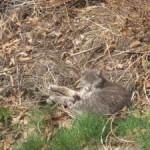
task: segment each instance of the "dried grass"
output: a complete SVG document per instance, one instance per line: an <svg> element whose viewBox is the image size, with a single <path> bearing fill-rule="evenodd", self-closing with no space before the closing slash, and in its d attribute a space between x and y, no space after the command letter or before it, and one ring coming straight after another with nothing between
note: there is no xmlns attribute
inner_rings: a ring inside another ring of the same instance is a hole
<svg viewBox="0 0 150 150"><path fill-rule="evenodd" d="M0 4L1 9L0 26L0 84L1 104L6 105L30 105L39 100L41 95L50 93L47 87L51 83L68 86L68 87L75 88L75 82L79 78L81 70L88 68L95 68L103 70L108 79L118 82L126 87L130 89L133 88L133 100L135 105L142 105L142 109L149 111L150 91L150 31L150 7L149 9L150 2L147 0L130 0L126 1L122 0L109 0L103 3L96 1L85 1L90 3L88 3L78 0L51 1L29 0L24 1L18 0L3 0Z"/></svg>
<svg viewBox="0 0 150 150"><path fill-rule="evenodd" d="M86 68L96 68L104 70L108 74L110 79L119 82L123 82L127 87L129 83L139 84L148 101L147 89L144 84L149 78L149 30L149 14L148 1L126 1L117 1L113 0L106 3L98 3L97 7L96 5L85 7L80 9L72 7L75 5L67 6L68 3L57 1L51 1L51 4L45 1L3 1L1 4L4 13L1 18L1 59L1 75L3 76L8 73L11 77L11 86L17 85L19 87L24 87L27 82L30 82L32 88L39 82L38 87L49 79L49 82L54 82L55 84L72 85L75 80L79 77L80 71ZM46 6L36 7L39 3L42 3ZM57 8L53 7L53 3L57 4ZM51 8L47 8L47 4L51 6ZM137 40L139 43L135 44ZM70 84L69 80L72 80Z"/></svg>

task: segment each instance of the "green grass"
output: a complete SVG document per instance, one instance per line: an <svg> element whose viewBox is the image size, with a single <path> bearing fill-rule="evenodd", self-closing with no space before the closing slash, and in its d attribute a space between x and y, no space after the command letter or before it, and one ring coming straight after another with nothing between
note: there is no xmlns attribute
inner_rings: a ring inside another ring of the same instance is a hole
<svg viewBox="0 0 150 150"><path fill-rule="evenodd" d="M101 115L97 115L93 116L88 114L86 114L77 118L74 122L73 126L69 129L63 128L59 129L50 141L45 141L47 140L42 138L45 137L40 133L37 132L35 137L35 135L34 135L28 138L26 142L22 143L18 150L30 150L28 149L36 150L34 149L38 150L45 146L46 144L47 149L50 150L79 150L83 148L84 147L88 147L91 149L96 150L97 148L101 143L101 137L104 141L106 137L110 130L109 122L108 124L107 122L108 118L105 116ZM40 119L41 114L38 110L33 118L32 116L31 119L31 123L36 124L39 119ZM44 120L40 120L41 122L40 129L42 124L46 125L45 124ZM105 126L105 129L103 133L102 130L104 129Z"/></svg>
<svg viewBox="0 0 150 150"><path fill-rule="evenodd" d="M134 140L135 142L138 146L138 150L149 150L150 148L150 126L149 117L147 116L143 116L145 117L138 118L132 115L129 115L127 119L123 121L120 121L116 124L118 124L116 131L116 134L117 132L118 136L125 137L128 139Z"/></svg>
<svg viewBox="0 0 150 150"><path fill-rule="evenodd" d="M4 124L5 126L9 124L10 124L11 119L12 119L10 114L10 110L9 107L6 108L2 106L0 106L0 122Z"/></svg>
<svg viewBox="0 0 150 150"><path fill-rule="evenodd" d="M34 128L35 126L36 128L37 124L41 132L44 132L45 129L50 120L50 116L49 115L51 111L50 107L46 107L48 106L41 108L42 109L37 108L33 109L30 113L30 126Z"/></svg>
<svg viewBox="0 0 150 150"><path fill-rule="evenodd" d="M133 134L135 131L135 135L137 131L139 133L142 129L146 129L150 128L150 123L148 119L148 117L144 117L138 118L132 115L131 115L129 116L128 116L126 120L122 121L124 120L122 120L116 124L118 124L117 131L117 132L120 136L124 136L127 135L131 133Z"/></svg>
<svg viewBox="0 0 150 150"><path fill-rule="evenodd" d="M36 127L38 123L39 128L43 132L39 133L36 129L33 136L29 137L26 142L22 143L22 144L19 148L19 150L37 149L37 150L42 148L46 146L46 150L80 150L84 148L95 150L99 149L101 145L101 139L105 142L106 137L110 131L110 122L108 121L108 117L103 115L95 115L85 114L80 116L75 119L73 124L71 128L67 129L68 128L62 128L57 130L55 134L50 140L51 141L45 141L47 140L43 138L45 129L48 123L47 117L49 116L49 112L50 110L46 108L43 108L39 110L33 110L32 115L30 118L30 125ZM147 116L136 117L132 113L128 115L126 119L117 121L116 120L113 124L113 129L115 129L115 133L118 137L129 140L134 141L137 150L149 150L150 146L150 124L149 117Z"/></svg>
<svg viewBox="0 0 150 150"><path fill-rule="evenodd" d="M18 144L20 145L15 148L17 149L17 147L19 147L18 150L41 150L46 144L47 146L47 142L45 138L44 137L44 133L45 129L49 123L50 119L49 118L49 112L51 111L49 107L44 107L40 109L36 107L29 112L30 113L28 127L26 125L26 128L33 128L35 129L32 134L32 136L28 137L26 141L21 142L21 140ZM40 133L39 131L40 129Z"/></svg>
<svg viewBox="0 0 150 150"><path fill-rule="evenodd" d="M76 119L71 129L62 129L56 133L55 137L52 140L50 144L50 146L52 149L59 150L65 150L69 149L74 150L78 150L82 148L84 146L91 146L100 145L101 138L105 139L110 130L110 128L109 124L106 125L107 119L107 117L106 116L98 115L94 116L87 114L85 115L83 115ZM102 134L102 131L105 126L106 126L106 128Z"/></svg>
<svg viewBox="0 0 150 150"><path fill-rule="evenodd" d="M150 127L146 132L142 133L141 131L138 137L136 137L136 140L139 146L139 149L137 150L149 150L150 148Z"/></svg>
<svg viewBox="0 0 150 150"><path fill-rule="evenodd" d="M89 140L94 139L100 140L101 137L101 135L104 140L110 130L109 125L108 123L106 127L106 128L103 134L102 135L102 131L105 126L108 119L106 116L102 115L97 115L93 116L89 114L87 114L80 116L75 122L73 127L73 131L74 130L79 133L79 139L81 136L81 140L84 139L84 142L89 142Z"/></svg>
<svg viewBox="0 0 150 150"><path fill-rule="evenodd" d="M76 135L73 130L65 129L61 129L61 131L60 129L53 138L51 142L50 141L49 149L56 150L79 150L81 146L80 145L80 141Z"/></svg>
<svg viewBox="0 0 150 150"><path fill-rule="evenodd" d="M40 150L44 147L45 141L44 142L43 137L34 135L30 137L29 137L26 142L25 142L17 149L20 150Z"/></svg>

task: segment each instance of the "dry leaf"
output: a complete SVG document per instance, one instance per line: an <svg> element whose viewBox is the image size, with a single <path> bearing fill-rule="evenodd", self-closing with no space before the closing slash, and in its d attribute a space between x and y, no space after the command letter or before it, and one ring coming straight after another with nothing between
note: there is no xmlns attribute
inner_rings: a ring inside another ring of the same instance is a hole
<svg viewBox="0 0 150 150"><path fill-rule="evenodd" d="M20 120L24 119L27 114L25 112L21 112L18 117L14 118L13 117L12 124L19 124L24 123L24 122Z"/></svg>
<svg viewBox="0 0 150 150"><path fill-rule="evenodd" d="M4 129L3 125L0 121L0 130Z"/></svg>
<svg viewBox="0 0 150 150"><path fill-rule="evenodd" d="M3 20L1 18L0 23L0 28L5 24Z"/></svg>
<svg viewBox="0 0 150 150"><path fill-rule="evenodd" d="M133 42L132 42L130 46L130 48L135 48L141 46L141 42L137 40Z"/></svg>
<svg viewBox="0 0 150 150"><path fill-rule="evenodd" d="M23 62L28 61L32 59L31 55L30 57L19 57L18 61L19 60L21 62Z"/></svg>
<svg viewBox="0 0 150 150"><path fill-rule="evenodd" d="M35 16L34 18L29 18L27 22L27 24L33 25L37 25L39 22L39 17Z"/></svg>
<svg viewBox="0 0 150 150"><path fill-rule="evenodd" d="M20 121L18 117L17 118L13 118L12 120L12 124L15 125L15 124L19 124Z"/></svg>
<svg viewBox="0 0 150 150"><path fill-rule="evenodd" d="M24 117L23 122L24 125L27 125L28 123L28 118L26 117Z"/></svg>
<svg viewBox="0 0 150 150"><path fill-rule="evenodd" d="M28 54L24 52L21 52L17 54L16 57L20 56L27 57L28 55Z"/></svg>
<svg viewBox="0 0 150 150"><path fill-rule="evenodd" d="M18 20L18 14L17 13L13 13L11 17L11 21L14 22L17 20Z"/></svg>
<svg viewBox="0 0 150 150"><path fill-rule="evenodd" d="M45 143L41 150L47 150L47 145Z"/></svg>
<svg viewBox="0 0 150 150"><path fill-rule="evenodd" d="M33 41L31 37L28 41L30 43L34 42Z"/></svg>
<svg viewBox="0 0 150 150"><path fill-rule="evenodd" d="M72 62L68 59L66 59L65 62L67 65L72 65Z"/></svg>
<svg viewBox="0 0 150 150"><path fill-rule="evenodd" d="M11 67L15 65L15 60L16 59L12 58L10 60L9 66Z"/></svg>
<svg viewBox="0 0 150 150"><path fill-rule="evenodd" d="M35 130L35 128L29 128L28 130L28 134L29 136L32 135Z"/></svg>
<svg viewBox="0 0 150 150"><path fill-rule="evenodd" d="M72 120L70 119L66 119L68 120L64 120L63 123L62 121L60 125L61 127L70 129L72 126Z"/></svg>
<svg viewBox="0 0 150 150"><path fill-rule="evenodd" d="M142 57L141 62L141 64L144 70L147 70L148 64L146 60L144 60L146 59Z"/></svg>
<svg viewBox="0 0 150 150"><path fill-rule="evenodd" d="M123 69L123 64L117 64L116 68L117 67L119 69Z"/></svg>
<svg viewBox="0 0 150 150"><path fill-rule="evenodd" d="M0 92L1 94L4 90L4 88L0 87Z"/></svg>
<svg viewBox="0 0 150 150"><path fill-rule="evenodd" d="M120 150L120 146L115 148L113 149L115 150Z"/></svg>
<svg viewBox="0 0 150 150"><path fill-rule="evenodd" d="M105 65L105 70L110 71L114 70L113 69L112 67L107 65L106 67Z"/></svg>
<svg viewBox="0 0 150 150"><path fill-rule="evenodd" d="M3 150L8 150L10 147L11 142L10 139L5 139L3 142Z"/></svg>
<svg viewBox="0 0 150 150"><path fill-rule="evenodd" d="M120 32L124 35L126 36L130 36L134 34L133 30L130 28L123 28Z"/></svg>
<svg viewBox="0 0 150 150"><path fill-rule="evenodd" d="M148 80L145 82L145 86L147 89L150 88L150 80Z"/></svg>
<svg viewBox="0 0 150 150"><path fill-rule="evenodd" d="M27 38L29 43L32 43L33 42L32 37L32 33L31 32L27 32L26 35Z"/></svg>
<svg viewBox="0 0 150 150"><path fill-rule="evenodd" d="M147 129L142 129L142 131L141 129L142 133L146 133L147 131Z"/></svg>
<svg viewBox="0 0 150 150"><path fill-rule="evenodd" d="M28 138L28 133L29 132L25 131L23 133L23 138L26 139Z"/></svg>

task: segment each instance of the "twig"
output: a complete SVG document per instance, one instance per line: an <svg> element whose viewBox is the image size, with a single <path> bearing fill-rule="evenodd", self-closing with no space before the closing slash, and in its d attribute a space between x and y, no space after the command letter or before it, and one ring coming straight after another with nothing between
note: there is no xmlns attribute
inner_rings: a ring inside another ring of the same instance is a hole
<svg viewBox="0 0 150 150"><path fill-rule="evenodd" d="M110 117L107 121L105 125L102 130L101 137L101 143L104 149L104 150L108 150L107 149L103 142L103 138L102 137L107 125L114 115ZM108 139L108 135L109 135L108 133L107 137ZM111 134L112 129L110 132Z"/></svg>
<svg viewBox="0 0 150 150"><path fill-rule="evenodd" d="M10 75L4 72L5 73L0 73L0 75L2 75L9 76L11 84L11 86L15 86L14 85L13 77Z"/></svg>
<svg viewBox="0 0 150 150"><path fill-rule="evenodd" d="M95 62L99 59L103 57L105 55L101 55L96 58L89 61L88 60L89 63L93 62L94 63Z"/></svg>
<svg viewBox="0 0 150 150"><path fill-rule="evenodd" d="M111 120L110 129L111 129L107 136L106 137L106 144L108 139L108 138L111 133L112 133L113 129L112 128L112 124L114 120L116 114L113 115L108 119Z"/></svg>
<svg viewBox="0 0 150 150"><path fill-rule="evenodd" d="M141 57L139 57L139 58L129 65L128 67L122 74L118 79L116 82L119 82L122 77L133 65L134 64L138 61L139 61Z"/></svg>
<svg viewBox="0 0 150 150"><path fill-rule="evenodd" d="M102 25L95 22L85 17L79 16L81 18L94 24L107 31L107 32L111 32L113 34L118 35L116 33L103 26Z"/></svg>
<svg viewBox="0 0 150 150"><path fill-rule="evenodd" d="M65 13L68 21L68 25L69 25L71 31L73 31L73 29L70 23L70 20L67 7L66 8L66 3L64 1L65 8L65 12L67 13Z"/></svg>
<svg viewBox="0 0 150 150"><path fill-rule="evenodd" d="M40 121L38 121L37 126L37 128L40 134L42 133L39 126Z"/></svg>
<svg viewBox="0 0 150 150"><path fill-rule="evenodd" d="M62 110L66 113L72 118L75 118L75 114L74 116L70 111L68 111L63 107L65 106L62 106Z"/></svg>
<svg viewBox="0 0 150 150"><path fill-rule="evenodd" d="M12 68L7 68L2 71L0 71L0 73L3 73L11 70L15 68L14 67Z"/></svg>
<svg viewBox="0 0 150 150"><path fill-rule="evenodd" d="M125 53L134 54L148 54L146 53L150 54L147 52L136 52L135 49L128 49L130 50L123 51L119 53L113 55L111 56L116 56L121 55ZM118 52L119 51L121 50L114 50Z"/></svg>
<svg viewBox="0 0 150 150"><path fill-rule="evenodd" d="M149 104L150 100L149 98L148 98L145 85L146 85L146 82L148 78L148 75L144 81L144 84L143 89L145 96Z"/></svg>
<svg viewBox="0 0 150 150"><path fill-rule="evenodd" d="M119 141L129 143L136 143L133 141L131 141L120 138L113 134L113 136L119 140Z"/></svg>
<svg viewBox="0 0 150 150"><path fill-rule="evenodd" d="M84 50L77 53L71 54L71 57L82 54L82 53L86 53L86 52L98 50L100 47L101 49L101 45L98 45L98 46L90 48L91 49Z"/></svg>

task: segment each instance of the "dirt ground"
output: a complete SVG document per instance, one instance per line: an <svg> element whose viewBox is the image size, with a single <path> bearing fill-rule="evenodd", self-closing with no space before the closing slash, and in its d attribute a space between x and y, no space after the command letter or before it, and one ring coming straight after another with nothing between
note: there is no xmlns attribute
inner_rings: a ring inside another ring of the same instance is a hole
<svg viewBox="0 0 150 150"><path fill-rule="evenodd" d="M49 1L45 0L26 1L20 0L4 0L0 2L0 105L4 107L11 107L16 117L22 116L22 113L26 112L36 105L43 95L50 95L51 93L48 88L49 84L54 83L52 84L64 85L72 88L76 88L76 82L79 78L81 74L81 71L90 68L94 68L103 70L103 74L110 80L118 83L133 91L132 101L138 112L143 112L147 113L150 111L149 107L150 97L150 6L150 0L90 0L53 0ZM0 125L0 130L6 131L2 125Z"/></svg>

